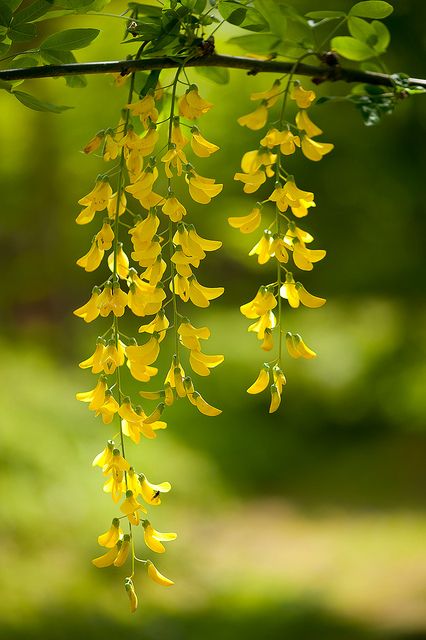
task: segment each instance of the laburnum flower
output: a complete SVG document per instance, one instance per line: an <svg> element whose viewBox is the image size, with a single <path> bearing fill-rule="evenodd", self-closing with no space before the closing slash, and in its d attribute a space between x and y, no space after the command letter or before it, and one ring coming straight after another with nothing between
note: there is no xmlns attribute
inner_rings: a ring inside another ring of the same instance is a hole
<svg viewBox="0 0 426 640"><path fill-rule="evenodd" d="M101 376L98 381L94 389L86 392L80 392L76 394L76 399L85 403L89 403L89 409L97 412L104 403L107 390L107 386L106 377Z"/></svg>
<svg viewBox="0 0 426 640"><path fill-rule="evenodd" d="M270 386L271 396L271 401L269 409L269 413L274 413L279 407L281 403L281 395L277 387L278 386L274 384Z"/></svg>
<svg viewBox="0 0 426 640"><path fill-rule="evenodd" d="M143 520L142 523L144 530L144 536L145 544L153 551L159 553L165 553L165 548L162 542L167 541L171 541L177 538L177 534L173 532L163 533L158 531L152 527L151 523L147 520Z"/></svg>
<svg viewBox="0 0 426 640"><path fill-rule="evenodd" d="M290 155L294 153L296 149L296 147L300 147L300 138L298 135L294 135L291 131L288 130L283 132L280 144L280 150L282 154L286 155Z"/></svg>
<svg viewBox="0 0 426 640"><path fill-rule="evenodd" d="M189 187L189 191L190 195L195 202L202 204L209 204L212 198L218 195L223 190L223 184L216 184L215 179L204 177L198 174L191 168L186 172L185 179Z"/></svg>
<svg viewBox="0 0 426 640"><path fill-rule="evenodd" d="M123 532L120 526L120 521L118 518L114 518L110 527L106 532L98 537L98 544L105 547L110 548L115 547L118 541L122 536Z"/></svg>
<svg viewBox="0 0 426 640"><path fill-rule="evenodd" d="M271 351L273 348L273 339L272 330L269 326L264 329L264 334L262 344L260 345L263 350L266 351Z"/></svg>
<svg viewBox="0 0 426 640"><path fill-rule="evenodd" d="M285 244L285 239L278 234L273 234L273 240L269 248L271 255L275 256L278 261L282 263L287 263L289 258L287 250Z"/></svg>
<svg viewBox="0 0 426 640"><path fill-rule="evenodd" d="M101 293L101 289L98 287L94 287L92 291L91 297L87 303L82 306L78 308L73 312L76 316L81 318L87 323L88 323L96 319L99 315L98 299Z"/></svg>
<svg viewBox="0 0 426 640"><path fill-rule="evenodd" d="M254 299L244 305L240 306L240 310L243 315L250 319L258 318L267 312L273 309L277 306L277 301L273 293L267 287L261 286L258 291Z"/></svg>
<svg viewBox="0 0 426 640"><path fill-rule="evenodd" d="M291 220L288 224L288 228L285 235L285 243L290 247L292 246L294 239L298 239L302 243L311 243L314 239L312 235L304 230L300 228Z"/></svg>
<svg viewBox="0 0 426 640"><path fill-rule="evenodd" d="M142 157L151 156L156 145L159 139L159 134L156 128L155 124L151 123L146 134L140 138L140 142L137 148L137 150Z"/></svg>
<svg viewBox="0 0 426 640"><path fill-rule="evenodd" d="M97 133L86 145L83 149L84 154L89 154L97 150L100 146L105 136L105 131L103 130Z"/></svg>
<svg viewBox="0 0 426 640"><path fill-rule="evenodd" d="M281 212L285 212L289 206L296 217L302 217L306 216L310 207L316 206L314 200L314 194L311 192L301 190L296 185L293 178L289 176L283 187L281 183L277 183L273 192L269 198L270 201L276 202L277 207Z"/></svg>
<svg viewBox="0 0 426 640"><path fill-rule="evenodd" d="M133 149L125 156L126 165L130 182L132 183L136 182L139 178L142 172L143 168L143 158L137 149Z"/></svg>
<svg viewBox="0 0 426 640"><path fill-rule="evenodd" d="M132 279L128 296L128 305L134 314L140 316L151 315L158 313L166 296L162 283L160 281L155 287L141 279L136 275L132 275Z"/></svg>
<svg viewBox="0 0 426 640"><path fill-rule="evenodd" d="M115 444L113 440L108 440L106 447L98 454L95 457L92 463L92 466L98 466L102 468L110 463L112 459L113 455L113 451L115 447Z"/></svg>
<svg viewBox="0 0 426 640"><path fill-rule="evenodd" d="M112 243L114 238L114 233L111 226L109 219L105 219L102 226L100 230L96 235L96 241L99 248L104 250L108 250L112 247Z"/></svg>
<svg viewBox="0 0 426 640"><path fill-rule="evenodd" d="M112 195L112 189L107 177L99 177L96 182L95 186L90 193L81 198L77 203L85 207L77 217L76 220L77 224L86 224L92 221L96 212L101 211L107 208L108 202Z"/></svg>
<svg viewBox="0 0 426 640"><path fill-rule="evenodd" d="M310 90L305 90L302 86L299 81L295 81L290 93L291 99L295 100L298 107L302 109L308 108L315 99L316 95L314 91Z"/></svg>
<svg viewBox="0 0 426 640"><path fill-rule="evenodd" d="M150 286L155 287L159 284L165 271L166 271L167 266L165 262L162 258L161 254L159 254L156 259L154 263L146 268L141 274L141 278L147 281Z"/></svg>
<svg viewBox="0 0 426 640"><path fill-rule="evenodd" d="M191 276L188 280L189 284L189 298L194 305L202 308L206 308L210 305L210 301L222 295L224 291L224 287L206 287L200 284L197 280L195 276Z"/></svg>
<svg viewBox="0 0 426 640"><path fill-rule="evenodd" d="M176 167L176 172L178 176L182 175L182 171L183 165L187 165L187 159L185 154L183 150L177 147L172 142L171 145L167 152L160 158L163 163L164 161L165 173L168 178L173 178L173 173L171 170L171 166Z"/></svg>
<svg viewBox="0 0 426 640"><path fill-rule="evenodd" d="M124 585L125 585L126 592L129 598L131 612L133 613L137 610L138 604L138 600L137 595L135 591L132 579L130 577L126 577Z"/></svg>
<svg viewBox="0 0 426 640"><path fill-rule="evenodd" d="M244 185L243 190L246 193L253 193L258 190L261 185L266 181L266 173L262 170L258 170L253 173L241 173L237 172L234 176L234 180L242 181Z"/></svg>
<svg viewBox="0 0 426 640"><path fill-rule="evenodd" d="M196 267L199 266L200 262L198 258L193 258L189 256L186 256L179 245L177 245L173 254L171 260L175 265L177 273L182 276L186 278L192 275L192 268L188 265L192 265Z"/></svg>
<svg viewBox="0 0 426 640"><path fill-rule="evenodd" d="M181 323L177 329L180 341L185 347L191 350L196 350L200 351L201 349L200 339L207 340L210 336L210 330L206 327L196 327L191 324L188 319L184 318Z"/></svg>
<svg viewBox="0 0 426 640"><path fill-rule="evenodd" d="M141 138L135 131L133 125L129 124L125 134L122 138L120 142L121 146L125 149L126 155L131 151L135 150L136 151L138 150L141 143Z"/></svg>
<svg viewBox="0 0 426 640"><path fill-rule="evenodd" d="M257 334L257 338L263 341L261 347L265 350L270 350L272 347L272 335L271 331L276 325L276 317L272 311L266 311L257 320L248 327L248 332L253 332Z"/></svg>
<svg viewBox="0 0 426 640"><path fill-rule="evenodd" d="M271 88L268 90L260 92L255 92L250 95L250 100L255 101L260 100L267 101L267 106L272 107L277 101L282 92L280 90L281 81L277 79L274 82Z"/></svg>
<svg viewBox="0 0 426 640"><path fill-rule="evenodd" d="M213 104L203 99L199 94L197 85L191 85L184 95L180 98L178 102L179 114L191 120L194 120L206 113L212 108Z"/></svg>
<svg viewBox="0 0 426 640"><path fill-rule="evenodd" d="M120 539L111 549L104 554L92 560L92 564L98 568L104 568L113 565L116 558L120 549L122 543Z"/></svg>
<svg viewBox="0 0 426 640"><path fill-rule="evenodd" d="M102 361L102 365L105 373L111 375L115 372L117 367L123 366L125 359L125 346L121 340L116 340L115 338L111 338L108 343L103 353Z"/></svg>
<svg viewBox="0 0 426 640"><path fill-rule="evenodd" d="M165 403L161 402L156 407L144 420L144 425L149 425L153 424L158 421L162 414L165 408Z"/></svg>
<svg viewBox="0 0 426 640"><path fill-rule="evenodd" d="M103 151L103 160L108 161L115 160L118 156L121 147L119 143L115 138L114 132L111 128L106 131L104 146Z"/></svg>
<svg viewBox="0 0 426 640"><path fill-rule="evenodd" d="M184 206L174 195L170 195L166 200L162 207L163 213L169 217L172 222L179 222L187 213L187 212Z"/></svg>
<svg viewBox="0 0 426 640"><path fill-rule="evenodd" d="M123 249L123 243L119 242L117 245L117 249L116 260L113 251L108 257L108 266L112 273L115 270L119 277L123 279L127 278L129 270L129 260L126 254ZM114 269L114 263L116 263L116 269Z"/></svg>
<svg viewBox="0 0 426 640"><path fill-rule="evenodd" d="M149 198L153 191L153 185L158 177L158 171L156 167L147 167L133 184L129 185L125 188L127 192L131 193L134 197L140 201L145 208L150 209L150 206L156 206L152 205L145 207L144 204Z"/></svg>
<svg viewBox="0 0 426 640"><path fill-rule="evenodd" d="M104 370L104 360L106 348L106 341L102 338L98 338L96 346L95 351L89 358L79 363L79 367L83 369L88 368L92 368L92 373L97 374Z"/></svg>
<svg viewBox="0 0 426 640"><path fill-rule="evenodd" d="M222 413L222 411L206 402L206 401L196 390L192 394L192 402L202 414L207 416L212 417L216 416Z"/></svg>
<svg viewBox="0 0 426 640"><path fill-rule="evenodd" d="M133 377L137 380L144 382L149 381L151 377L155 376L158 372L157 368L150 366L157 359L159 352L159 340L154 336L144 345L130 345L126 347L127 365Z"/></svg>
<svg viewBox="0 0 426 640"><path fill-rule="evenodd" d="M103 468L103 476L110 476L105 483L103 488L105 493L111 493L113 501L116 503L120 500L122 494L125 487L123 480L124 478L124 473L129 470L130 466L126 459L120 453L119 449L114 449L112 459L110 463Z"/></svg>
<svg viewBox="0 0 426 640"><path fill-rule="evenodd" d="M276 364L273 368L273 378L279 394L282 395L282 391L283 387L286 383L286 379L284 374L278 364Z"/></svg>
<svg viewBox="0 0 426 640"><path fill-rule="evenodd" d="M171 142L176 145L177 148L182 149L185 147L188 142L188 140L184 135L180 126L180 120L178 116L173 118L173 123L171 135Z"/></svg>
<svg viewBox="0 0 426 640"><path fill-rule="evenodd" d="M150 323L143 325L138 329L139 333L154 333L158 334L158 341L161 342L165 337L167 328L169 327L169 321L163 309L160 309L158 313L155 317Z"/></svg>
<svg viewBox="0 0 426 640"><path fill-rule="evenodd" d="M265 147L260 147L260 149L246 152L242 157L241 164L242 172L250 174L254 173L264 165L266 174L269 178L274 175L274 171L271 167L275 162L277 157L276 154L272 154L270 150Z"/></svg>
<svg viewBox="0 0 426 640"><path fill-rule="evenodd" d="M316 141L312 139L305 135L302 139L301 146L303 154L309 159L313 161L320 161L322 157L332 151L334 145L330 143L325 143Z"/></svg>
<svg viewBox="0 0 426 640"><path fill-rule="evenodd" d="M247 234L252 232L258 228L261 222L261 205L258 204L257 206L253 208L251 212L245 216L231 217L228 218L228 222L230 226L234 228L239 230L242 234Z"/></svg>
<svg viewBox="0 0 426 640"><path fill-rule="evenodd" d="M220 149L216 144L210 142L203 137L198 128L194 126L191 129L192 136L191 137L191 146L194 153L199 157L208 157Z"/></svg>
<svg viewBox="0 0 426 640"><path fill-rule="evenodd" d="M127 199L123 190L120 196L119 205L117 202L117 191L112 195L107 206L108 213L109 219L114 219L118 216L120 216L126 211L127 203Z"/></svg>
<svg viewBox="0 0 426 640"><path fill-rule="evenodd" d="M182 398L186 396L186 391L183 384L183 381L185 377L185 372L178 359L176 353L172 358L172 362L165 379L165 385L169 384L172 389L176 389L178 396Z"/></svg>
<svg viewBox="0 0 426 640"><path fill-rule="evenodd" d="M312 250L307 248L303 242L301 242L297 239L298 240L293 241L293 260L295 264L298 268L302 270L309 271L313 269L313 263L317 262L323 259L326 254L326 250Z"/></svg>
<svg viewBox="0 0 426 640"><path fill-rule="evenodd" d="M247 389L247 393L252 394L256 394L260 393L266 389L270 382L270 369L269 365L265 363L260 371L258 376L253 384Z"/></svg>
<svg viewBox="0 0 426 640"><path fill-rule="evenodd" d="M120 547L117 555L113 563L115 567L120 567L124 565L129 555L130 550L131 546L131 538L129 534L124 534L122 539L122 543Z"/></svg>
<svg viewBox="0 0 426 640"><path fill-rule="evenodd" d="M273 254L273 252L271 252L271 248L273 241L272 233L268 230L265 230L261 238L251 250L249 253L249 256L256 255L258 256L258 263L263 264L267 263Z"/></svg>
<svg viewBox="0 0 426 640"><path fill-rule="evenodd" d="M98 246L97 238L95 237L88 252L83 256L77 260L76 264L81 267L87 272L91 272L97 269L102 261L104 254L104 250Z"/></svg>
<svg viewBox="0 0 426 640"><path fill-rule="evenodd" d="M160 222L154 211L150 211L148 215L144 218L139 220L129 231L135 251L136 251L148 245L156 233Z"/></svg>
<svg viewBox="0 0 426 640"><path fill-rule="evenodd" d="M150 242L139 245L134 244L139 247L135 251L130 254L133 260L139 263L139 265L146 268L154 265L161 253L161 245L160 243L161 239L159 236L155 235Z"/></svg>
<svg viewBox="0 0 426 640"><path fill-rule="evenodd" d="M105 393L104 402L97 409L95 413L96 416L101 415L102 420L104 424L110 424L113 420L115 415L118 411L119 407L118 403L112 394L111 390L106 390Z"/></svg>
<svg viewBox="0 0 426 640"><path fill-rule="evenodd" d="M143 98L139 101L135 103L128 104L125 106L129 109L133 116L138 116L141 122L145 129L149 128L150 122L156 122L158 118L158 111L155 106L155 101L153 95L149 93Z"/></svg>
<svg viewBox="0 0 426 640"><path fill-rule="evenodd" d="M148 560L146 564L148 576L155 582L163 586L173 586L174 582L159 572L158 570L152 562L152 561Z"/></svg>
<svg viewBox="0 0 426 640"><path fill-rule="evenodd" d="M127 293L121 290L119 283L115 282L111 285L111 283L107 282L102 292L99 296L97 302L100 314L103 318L107 316L112 312L117 317L121 317L124 313L125 307L127 304Z"/></svg>
<svg viewBox="0 0 426 640"><path fill-rule="evenodd" d="M141 490L141 494L144 501L148 504L153 506L157 506L161 504L160 494L169 492L171 489L171 484L168 482L163 482L158 484L154 484L149 481L144 474L139 474L139 479Z"/></svg>
<svg viewBox="0 0 426 640"><path fill-rule="evenodd" d="M295 282L292 274L289 271L286 275L286 282L281 286L280 295L288 301L291 307L295 308L299 307L300 302L305 306L311 308L319 308L325 304L326 300L309 293L300 282Z"/></svg>
<svg viewBox="0 0 426 640"><path fill-rule="evenodd" d="M295 119L297 128L301 131L303 131L311 138L315 136L321 135L323 132L318 126L313 123L311 119L310 119L306 110L300 110L296 115Z"/></svg>
<svg viewBox="0 0 426 640"><path fill-rule="evenodd" d="M287 332L286 337L286 344L289 355L294 358L298 358L302 357L308 359L316 358L317 354L312 349L305 344L302 338L299 334L292 334L291 332Z"/></svg>
<svg viewBox="0 0 426 640"><path fill-rule="evenodd" d="M206 376L210 375L210 369L216 367L224 361L224 355L210 355L204 354L199 350L191 350L189 359L191 367L195 372L202 376Z"/></svg>
<svg viewBox="0 0 426 640"><path fill-rule="evenodd" d="M265 100L265 103L262 103L256 110L238 118L237 122L242 126L246 126L248 128L252 130L259 130L265 126L268 118L268 111Z"/></svg>
<svg viewBox="0 0 426 640"><path fill-rule="evenodd" d="M136 526L140 523L140 512L147 513L147 511L143 505L137 502L136 498L134 496L132 491L128 490L126 493L126 497L123 503L121 504L120 509L128 518L130 523Z"/></svg>

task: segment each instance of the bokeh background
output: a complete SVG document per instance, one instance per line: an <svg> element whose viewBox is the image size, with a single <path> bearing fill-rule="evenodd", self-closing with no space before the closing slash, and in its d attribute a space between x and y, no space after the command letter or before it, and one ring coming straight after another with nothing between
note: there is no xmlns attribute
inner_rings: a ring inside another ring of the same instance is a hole
<svg viewBox="0 0 426 640"><path fill-rule="evenodd" d="M406 100L376 128L366 128L352 105L338 101L312 108L312 117L325 130L324 139L335 143L335 151L318 164L297 156L288 160L301 187L315 191L318 206L304 223L329 255L304 281L308 289L330 300L323 309L290 311L286 318L289 330L299 331L320 354L316 361L288 361L288 383L280 412L267 416L267 398L245 394L264 358L238 309L272 273L246 254L256 240L228 228L226 216L248 213L253 202L232 179L244 151L257 147L258 134L237 126L236 117L251 110L249 92L269 87L272 78L231 72L232 84L218 87L191 70L191 77L216 106L201 124L204 134L221 146L220 154L199 163L200 171L226 184L224 191L209 207L191 206L191 216L203 236L223 239L224 247L206 260L199 278L207 285L225 285L226 293L207 310L190 314L194 321L211 326L209 353L226 353L226 362L198 385L210 401L223 407L223 415L211 420L181 402L170 413L168 430L130 452L153 481L171 480L174 488L154 517L158 529L179 531L178 539L156 563L177 585L163 590L140 571L135 578L141 609L132 617L121 582L125 570L95 570L89 560L99 553L95 537L108 526L113 511L110 499L102 494L99 474L89 463L112 433L73 398L76 391L92 388L92 374L78 370L77 363L92 352L96 336L107 328L109 319L86 325L72 315L101 276L81 272L74 261L87 250L87 228L75 226L76 200L89 191L103 164L98 156L85 157L80 150L99 129L115 125L127 91L115 88L111 77L89 77L87 90L68 89L62 79L33 82L28 88L42 98L76 107L58 116L29 111L8 95L0 95L0 185L2 213L0 240L2 269L0 362L1 388L1 636L8 639L135 638L146 640L244 639L339 640L419 640L426 637L426 518L425 509L426 397L424 264L425 97ZM420 0L395 2L395 12L387 21L394 41L386 61L390 69L424 78L426 4ZM115 20L96 15L71 18L67 26L96 26L103 33L91 50L79 52L79 59L115 59L128 52L120 43ZM319 93L344 94L346 85L320 86ZM238 53L222 41L240 31L225 30L218 49ZM350 7L350 2L328 0L321 8ZM319 8L316 3L298 2L303 10ZM107 11L121 11L123 3L110 3ZM58 30L64 24L57 20L45 29ZM139 325L134 318L128 325L130 332Z"/></svg>

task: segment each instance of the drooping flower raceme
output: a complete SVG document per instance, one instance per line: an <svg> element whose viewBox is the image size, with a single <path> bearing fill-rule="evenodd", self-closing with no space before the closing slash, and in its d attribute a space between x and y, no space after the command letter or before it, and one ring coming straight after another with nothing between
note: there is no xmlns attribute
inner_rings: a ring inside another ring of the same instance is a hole
<svg viewBox="0 0 426 640"><path fill-rule="evenodd" d="M263 365L256 379L247 391L251 394L261 393L269 387L271 398L269 411L274 413L278 409L286 380L283 370L283 334L288 354L293 358L315 359L317 353L307 345L299 335L284 330L284 301L292 308L297 308L300 304L312 308L319 308L326 300L308 292L300 281L295 279L294 270L311 271L316 263L323 259L327 253L323 250L310 248L314 238L298 221L307 216L316 205L313 193L300 187L299 183L288 169L289 157L300 150L305 157L313 161L319 161L333 149L333 145L317 139L323 132L311 119L307 112L316 97L314 91L304 89L291 72L283 89L278 79L268 91L252 94L251 99L261 101L256 110L238 119L239 124L253 130L263 129L267 123L270 109L281 97L282 103L278 125L269 128L261 139L259 148L245 153L241 162L241 172L237 172L233 178L242 183L244 193L253 194L266 183L271 185L267 199L253 205L248 214L228 217L228 223L245 235L263 227L262 234L249 253L261 266L272 260L276 263L276 280L260 287L254 299L240 307L241 313L253 322L247 330L255 333L264 352L272 352L277 341L277 356ZM285 115L289 97L297 106L294 122ZM273 221L265 220L270 202L274 207Z"/></svg>
<svg viewBox="0 0 426 640"><path fill-rule="evenodd" d="M189 205L180 201L174 190L178 180L185 184L191 200L206 205L222 191L222 185L197 170L198 160L217 152L219 147L205 138L196 121L214 106L201 97L196 85L188 85L186 92L177 99L176 92L181 69L177 70L170 88L170 112L157 127L163 89L158 85L134 99L134 77L131 75L129 96L117 126L98 133L85 147L86 154L101 149L104 161L115 163L110 170L97 178L94 187L78 201L82 208L75 221L80 225L94 225L88 250L76 263L87 272L94 272L105 264L106 279L94 287L89 300L73 312L88 324L99 317L112 319L102 336L97 339L93 352L80 363L80 368L89 369L98 378L88 391L78 393L77 397L108 427L107 443L93 461L93 466L101 469L104 494L110 494L115 507L114 516L98 536L98 544L105 550L92 561L96 567L122 566L130 561L131 571L124 581L132 612L137 609L135 562L143 563L149 577L160 585L171 586L173 582L161 573L151 560L136 557L135 545L140 543L152 553L165 553L165 543L176 539L176 532L162 533L154 528L155 511L171 488L170 482L149 478L137 463L131 464L127 457L128 441L138 445L144 438L155 439L167 425L162 418L178 398L185 398L205 416L216 416L222 412L208 403L196 390L194 381L187 373L189 368L198 376L208 376L223 360L223 356L204 352L204 342L211 336L208 327L192 325L188 312L180 313L183 302L204 308L224 292L222 287L206 286L195 274L206 253L220 249L221 242L204 238L198 234L191 218ZM174 345L169 358L170 365L156 391L147 390L144 385L160 374L157 363L161 347L170 342ZM122 333L119 320L127 311L138 318L138 339ZM126 388L129 375L141 385L139 402L129 396ZM166 149L160 143L161 126L168 132ZM164 340L167 334L172 334L172 340Z"/></svg>

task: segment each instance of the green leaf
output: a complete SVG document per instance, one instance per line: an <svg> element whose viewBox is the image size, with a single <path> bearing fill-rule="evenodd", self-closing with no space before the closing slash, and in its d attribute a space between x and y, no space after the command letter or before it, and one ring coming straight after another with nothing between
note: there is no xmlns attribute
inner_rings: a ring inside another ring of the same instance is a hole
<svg viewBox="0 0 426 640"><path fill-rule="evenodd" d="M388 29L382 22L374 20L370 23L375 32L377 39L375 46L375 49L381 53L383 53L387 48L390 42L391 37Z"/></svg>
<svg viewBox="0 0 426 640"><path fill-rule="evenodd" d="M244 29L257 32L266 30L268 28L268 24L260 12L253 8L247 7L241 2L237 0L219 0L218 5L219 12L226 21L232 24L239 26Z"/></svg>
<svg viewBox="0 0 426 640"><path fill-rule="evenodd" d="M46 0L36 0L21 10L17 12L14 16L13 22L17 24L28 22L32 22L46 13L51 9L53 2L49 2Z"/></svg>
<svg viewBox="0 0 426 640"><path fill-rule="evenodd" d="M12 41L22 42L34 39L36 35L36 26L31 23L21 23L17 24L13 21L8 31L8 35Z"/></svg>
<svg viewBox="0 0 426 640"><path fill-rule="evenodd" d="M370 41L373 37L375 43L377 41L377 37L374 29L369 22L361 18L351 16L348 19L348 29L352 37L372 45Z"/></svg>
<svg viewBox="0 0 426 640"><path fill-rule="evenodd" d="M10 7L3 1L5 0L0 0L0 25L6 26L7 28L10 24L12 19L12 11Z"/></svg>
<svg viewBox="0 0 426 640"><path fill-rule="evenodd" d="M99 35L100 31L97 29L86 29L71 29L56 33L50 36L40 44L40 50L45 51L50 49L55 50L69 51L86 47Z"/></svg>
<svg viewBox="0 0 426 640"><path fill-rule="evenodd" d="M20 55L20 56L14 59L13 60L10 65L10 68L25 68L34 67L38 66L38 61L37 59L30 56L22 55Z"/></svg>
<svg viewBox="0 0 426 640"><path fill-rule="evenodd" d="M267 20L270 26L270 30L283 40L285 38L287 30L287 19L284 17L276 0L255 0L255 6Z"/></svg>
<svg viewBox="0 0 426 640"><path fill-rule="evenodd" d="M350 36L339 36L331 39L331 46L337 53L350 60L359 61L365 60L376 55L375 51L365 43Z"/></svg>
<svg viewBox="0 0 426 640"><path fill-rule="evenodd" d="M229 83L230 77L229 71L227 68L215 67L196 67L196 72L200 75L212 81L217 84L223 85Z"/></svg>
<svg viewBox="0 0 426 640"><path fill-rule="evenodd" d="M319 20L345 17L345 12L341 11L313 11L306 14L306 17Z"/></svg>
<svg viewBox="0 0 426 640"><path fill-rule="evenodd" d="M144 83L139 92L139 97L142 98L147 95L150 89L155 89L157 85L161 71L162 70L151 70L146 78Z"/></svg>
<svg viewBox="0 0 426 640"><path fill-rule="evenodd" d="M24 92L18 91L13 91L13 95L24 105L27 107L37 111L46 111L54 113L60 113L65 110L66 110L72 107L55 105L51 103L42 101L35 97L30 94Z"/></svg>
<svg viewBox="0 0 426 640"><path fill-rule="evenodd" d="M236 45L248 52L262 54L272 52L280 43L280 41L275 34L263 34L253 34L234 37L227 41L228 43Z"/></svg>
<svg viewBox="0 0 426 640"><path fill-rule="evenodd" d="M393 7L387 2L380 0L368 0L359 2L352 7L348 15L376 19L382 19L390 15L393 11Z"/></svg>
<svg viewBox="0 0 426 640"><path fill-rule="evenodd" d="M41 56L46 63L55 65L62 64L69 64L77 62L77 61L74 55L71 51L65 51L49 49L47 50L41 50L40 52Z"/></svg>
<svg viewBox="0 0 426 640"><path fill-rule="evenodd" d="M87 86L87 81L85 76L81 75L76 75L74 76L65 76L66 85L71 88L83 88Z"/></svg>
<svg viewBox="0 0 426 640"><path fill-rule="evenodd" d="M198 15L202 13L204 11L206 4L206 0L181 0L181 4L192 12Z"/></svg>
<svg viewBox="0 0 426 640"><path fill-rule="evenodd" d="M12 86L13 85L9 82L2 80L0 80L0 89L5 90L9 92L11 92Z"/></svg>

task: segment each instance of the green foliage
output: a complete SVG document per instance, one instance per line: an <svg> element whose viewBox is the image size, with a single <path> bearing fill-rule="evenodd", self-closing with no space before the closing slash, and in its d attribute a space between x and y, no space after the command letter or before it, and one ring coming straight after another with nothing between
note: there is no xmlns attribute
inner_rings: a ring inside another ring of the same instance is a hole
<svg viewBox="0 0 426 640"><path fill-rule="evenodd" d="M47 38L41 43L40 48L41 51L47 51L51 50L56 51L69 51L84 48L90 44L99 34L99 29L70 29L53 34Z"/></svg>
<svg viewBox="0 0 426 640"><path fill-rule="evenodd" d="M390 15L393 11L393 7L387 2L380 0L368 0L359 2L353 6L348 15L377 19L382 19Z"/></svg>
<svg viewBox="0 0 426 640"><path fill-rule="evenodd" d="M53 113L60 113L65 110L71 108L67 106L61 106L42 101L35 97L27 93L19 91L13 91L13 95L23 104L29 108L38 111L47 111Z"/></svg>

